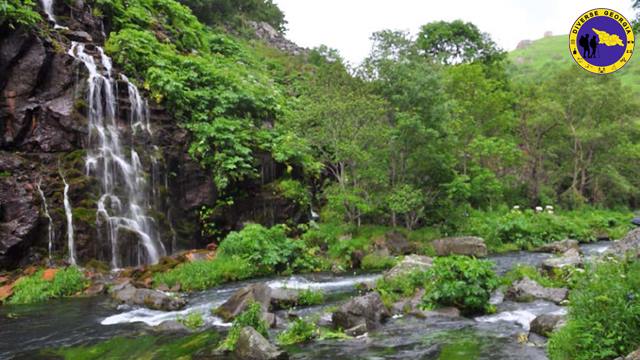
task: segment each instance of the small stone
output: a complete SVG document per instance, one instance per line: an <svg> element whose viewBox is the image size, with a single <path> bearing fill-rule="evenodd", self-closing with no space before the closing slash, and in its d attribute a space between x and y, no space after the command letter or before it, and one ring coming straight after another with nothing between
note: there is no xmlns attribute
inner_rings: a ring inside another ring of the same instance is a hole
<svg viewBox="0 0 640 360"><path fill-rule="evenodd" d="M239 359L246 360L284 360L288 359L288 354L285 352L280 350L272 344L259 333L251 327L244 327L241 331L235 349L235 354Z"/></svg>

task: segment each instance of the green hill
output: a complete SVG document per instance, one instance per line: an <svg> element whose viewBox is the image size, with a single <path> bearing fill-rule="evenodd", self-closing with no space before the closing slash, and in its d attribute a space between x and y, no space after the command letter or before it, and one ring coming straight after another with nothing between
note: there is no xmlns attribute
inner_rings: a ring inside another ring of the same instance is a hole
<svg viewBox="0 0 640 360"><path fill-rule="evenodd" d="M513 64L512 68L513 74L516 78L520 77L541 79L551 75L555 70L564 68L568 66L577 66L570 54L568 48L568 35L555 36L547 37L534 41L526 47L509 52L509 58ZM617 77L626 85L631 87L636 93L640 94L640 72L639 55L635 54L627 65L612 75Z"/></svg>

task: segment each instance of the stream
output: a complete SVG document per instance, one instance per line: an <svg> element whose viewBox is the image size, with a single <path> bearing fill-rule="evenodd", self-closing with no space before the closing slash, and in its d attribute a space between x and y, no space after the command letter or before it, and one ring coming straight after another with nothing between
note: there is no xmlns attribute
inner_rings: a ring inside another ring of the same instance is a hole
<svg viewBox="0 0 640 360"><path fill-rule="evenodd" d="M311 274L257 279L232 283L189 295L189 305L181 311L168 312L114 305L107 296L63 299L40 304L0 307L0 359L46 359L57 358L46 350L68 347L93 345L118 336L132 338L141 336L181 338L187 335L159 330L155 327L168 320L174 320L196 311L201 312L210 331L224 331L231 325L210 314L210 309L222 304L236 290L250 283L263 282L273 288L285 287L290 288L323 290L327 300L325 304L298 310L300 316L314 315L328 316L325 308L339 304L347 297L356 293L355 286L360 283L375 281L381 274L359 274L349 275ZM380 329L365 336L347 340L324 340L287 348L292 359L324 359L340 357L347 359L515 359L546 359L545 348L518 343L518 335L528 332L530 322L538 315L545 313L565 313L566 309L549 302L539 300L531 303L518 303L497 299L497 313L472 319L438 317L421 319L410 316L393 317ZM538 265L552 254L526 252L522 251L491 256L498 274L503 274L517 264ZM610 246L609 241L581 245L586 258L603 252Z"/></svg>

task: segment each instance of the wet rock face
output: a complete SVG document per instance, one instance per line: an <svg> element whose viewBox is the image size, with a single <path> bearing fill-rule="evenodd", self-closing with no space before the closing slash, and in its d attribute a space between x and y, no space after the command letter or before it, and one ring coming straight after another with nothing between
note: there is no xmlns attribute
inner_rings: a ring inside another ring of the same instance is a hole
<svg viewBox="0 0 640 360"><path fill-rule="evenodd" d="M640 227L631 231L623 238L613 244L610 249L607 250L606 254L611 254L617 256L625 256L628 252L634 255L638 255L640 252Z"/></svg>
<svg viewBox="0 0 640 360"><path fill-rule="evenodd" d="M538 299L547 300L559 304L565 300L566 300L568 294L568 290L564 288L545 288L527 277L526 277L514 283L506 292L505 297L508 299L520 302L529 302Z"/></svg>
<svg viewBox="0 0 640 360"><path fill-rule="evenodd" d="M137 288L128 283L115 286L111 291L111 295L114 300L129 305L143 306L154 310L169 311L175 311L181 309L186 305L186 300L179 298L170 296L160 291L148 289Z"/></svg>
<svg viewBox="0 0 640 360"><path fill-rule="evenodd" d="M391 279L410 273L420 271L426 271L433 266L433 259L429 257L425 256L417 255L410 255L405 257L402 261L384 274L385 279Z"/></svg>
<svg viewBox="0 0 640 360"><path fill-rule="evenodd" d="M288 354L280 350L272 344L259 333L251 327L244 327L241 331L236 345L235 354L239 359L248 360L285 360L289 359Z"/></svg>
<svg viewBox="0 0 640 360"><path fill-rule="evenodd" d="M544 260L542 264L542 268L547 271L552 272L557 269L561 269L567 267L580 266L583 264L583 260L578 250L572 248L563 253L561 256Z"/></svg>
<svg viewBox="0 0 640 360"><path fill-rule="evenodd" d="M271 289L267 286L263 284L252 284L236 291L228 300L215 310L215 313L226 321L230 321L232 320L241 313L252 303L258 303L262 308L263 312L268 312L271 300Z"/></svg>
<svg viewBox="0 0 640 360"><path fill-rule="evenodd" d="M463 255L479 257L486 257L488 253L487 248L483 239L478 237L469 237L452 237L440 239L433 241L432 244L438 256L459 255Z"/></svg>
<svg viewBox="0 0 640 360"><path fill-rule="evenodd" d="M564 240L555 242L544 245L536 249L537 252L560 253L564 253L571 249L575 249L575 250L579 251L579 245L578 240L566 239Z"/></svg>
<svg viewBox="0 0 640 360"><path fill-rule="evenodd" d="M332 316L332 323L336 328L349 329L365 324L366 328L369 332L379 327L390 317L390 313L383 303L379 293L372 292L366 295L354 298L341 306Z"/></svg>
<svg viewBox="0 0 640 360"><path fill-rule="evenodd" d="M550 314L543 314L538 316L531 322L530 327L530 331L534 333L542 336L549 337L552 332L558 329L564 325L566 316L562 315Z"/></svg>

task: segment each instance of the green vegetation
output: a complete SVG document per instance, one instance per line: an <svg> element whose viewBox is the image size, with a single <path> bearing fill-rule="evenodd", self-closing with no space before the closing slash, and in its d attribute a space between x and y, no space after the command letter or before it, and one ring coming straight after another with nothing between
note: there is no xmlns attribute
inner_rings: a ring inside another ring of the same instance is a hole
<svg viewBox="0 0 640 360"><path fill-rule="evenodd" d="M397 276L389 279L385 278L379 279L376 283L376 289L380 294L383 302L387 307L391 307L393 303L394 303L402 298L407 298L413 296L420 288L424 288L425 284L428 280L427 274L424 272L412 272L401 276Z"/></svg>
<svg viewBox="0 0 640 360"><path fill-rule="evenodd" d="M321 291L317 291L310 289L305 289L299 293L297 302L299 306L309 306L318 305L324 303L325 299L324 293Z"/></svg>
<svg viewBox="0 0 640 360"><path fill-rule="evenodd" d="M70 267L63 269L59 269L51 280L46 280L43 278L44 270L40 270L30 276L24 277L17 281L15 286L13 295L9 298L8 303L13 304L27 304L46 301L51 299L70 296L82 291L87 286L87 280L82 272L77 267Z"/></svg>
<svg viewBox="0 0 640 360"><path fill-rule="evenodd" d="M561 281L557 279L546 276L538 269L532 266L518 264L518 265L509 271L503 276L501 280L501 284L505 286L509 286L515 282L520 280L526 277L536 282L544 287L563 287L567 285L564 281Z"/></svg>
<svg viewBox="0 0 640 360"><path fill-rule="evenodd" d="M318 335L318 330L317 326L313 323L299 318L294 321L289 327L278 335L277 340L280 345L291 345L306 342L311 340Z"/></svg>
<svg viewBox="0 0 640 360"><path fill-rule="evenodd" d="M191 8L196 16L203 22L210 25L227 25L237 27L247 20L267 22L277 30L281 31L285 30L286 21L283 12L270 0L178 0L182 3Z"/></svg>
<svg viewBox="0 0 640 360"><path fill-rule="evenodd" d="M163 273L156 273L153 278L155 285L165 284L171 288L177 284L181 284L181 289L187 291L203 290L227 282L241 280L257 275L256 271L249 262L241 258L227 257L220 257L209 261L196 261L181 264L175 268Z"/></svg>
<svg viewBox="0 0 640 360"><path fill-rule="evenodd" d="M491 250L509 249L516 248L530 250L550 242L571 238L584 242L590 242L604 236L613 239L618 239L624 236L631 228L629 220L632 216L632 212L621 212L586 208L581 210L567 211L557 211L543 210L539 212L529 209L523 211L518 209L506 210L489 212L477 211L472 212L466 222L459 230L460 234L476 235L484 238Z"/></svg>
<svg viewBox="0 0 640 360"><path fill-rule="evenodd" d="M4 26L7 25L12 28L15 28L19 26L32 26L39 22L42 19L36 8L36 2L32 0L0 0L0 26Z"/></svg>
<svg viewBox="0 0 640 360"><path fill-rule="evenodd" d="M362 260L361 267L363 270L372 271L380 271L392 268L396 263L396 259L390 256L382 255L375 253L371 253L364 256Z"/></svg>
<svg viewBox="0 0 640 360"><path fill-rule="evenodd" d="M575 66L575 62L572 58L567 47L567 39L568 35L558 35L542 38L534 41L520 49L517 49L509 53L508 56L512 63L510 73L517 79L551 78L558 69L563 69ZM640 66L636 65L638 61L637 57L632 56L630 61L626 64L624 68L611 75L620 80L622 84L631 88L635 94L640 93Z"/></svg>
<svg viewBox="0 0 640 360"><path fill-rule="evenodd" d="M182 317L178 319L178 321L188 328L194 330L195 330L203 326L204 326L204 322L203 315L201 312L193 312L184 317Z"/></svg>
<svg viewBox="0 0 640 360"><path fill-rule="evenodd" d="M443 306L453 306L459 308L463 314L474 314L492 311L489 302L492 291L498 286L499 281L494 272L492 262L459 256L435 258L433 267L427 271L429 280L426 284L426 291L423 302L426 307Z"/></svg>
<svg viewBox="0 0 640 360"><path fill-rule="evenodd" d="M198 334L184 336L177 339L162 336L158 337L148 335L131 338L118 337L90 346L69 347L45 352L41 355L50 357L55 356L70 360L124 359L124 358L173 360L174 359L190 359L201 350L214 349L220 341L219 334L214 331L206 331Z"/></svg>
<svg viewBox="0 0 640 360"><path fill-rule="evenodd" d="M255 330L266 338L268 338L268 326L262 318L262 311L260 305L256 303L252 303L247 308L247 309L235 318L227 336L221 344L220 348L225 350L232 351L235 349L241 330L247 326L253 327Z"/></svg>
<svg viewBox="0 0 640 360"><path fill-rule="evenodd" d="M567 325L553 334L550 339L548 349L550 358L554 360L581 360L610 359L626 355L640 347L640 263L633 260L626 261L610 260L589 267L584 275L580 277L574 290L570 294L569 312Z"/></svg>

